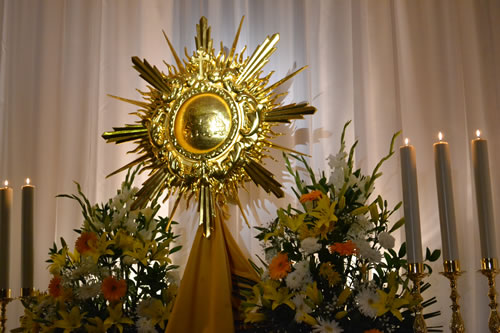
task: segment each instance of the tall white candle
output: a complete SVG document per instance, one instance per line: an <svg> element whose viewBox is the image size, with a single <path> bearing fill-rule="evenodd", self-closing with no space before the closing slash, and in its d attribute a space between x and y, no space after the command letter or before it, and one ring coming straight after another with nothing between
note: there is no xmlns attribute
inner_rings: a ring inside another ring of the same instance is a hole
<svg viewBox="0 0 500 333"><path fill-rule="evenodd" d="M0 188L0 289L9 289L9 259L10 219L12 203L13 193L12 188L9 187L7 181L5 181L5 187Z"/></svg>
<svg viewBox="0 0 500 333"><path fill-rule="evenodd" d="M434 154L436 177L440 222L442 245L443 257L443 261L458 260L459 258L456 227L454 203L453 190L452 184L450 156L449 147L448 143L442 140L443 138L441 131L439 134L439 142L434 143Z"/></svg>
<svg viewBox="0 0 500 333"><path fill-rule="evenodd" d="M30 179L26 178L26 184L22 188L22 214L21 237L21 288L33 288L33 268L34 264L33 257L33 243L34 239L33 234L33 221L34 215L33 211L34 207L34 197L35 187L30 184Z"/></svg>
<svg viewBox="0 0 500 333"><path fill-rule="evenodd" d="M408 139L405 139L405 145L400 147L403 194L403 201L405 220L405 229L406 237L407 257L408 263L418 263L423 262L419 211L418 188L417 183L416 160L415 148L408 143Z"/></svg>
<svg viewBox="0 0 500 333"><path fill-rule="evenodd" d="M483 258L497 258L497 254L495 240L495 230L490 177L487 140L480 138L480 132L478 129L476 133L477 138L473 140L471 150L474 174L477 207L481 246L481 254Z"/></svg>

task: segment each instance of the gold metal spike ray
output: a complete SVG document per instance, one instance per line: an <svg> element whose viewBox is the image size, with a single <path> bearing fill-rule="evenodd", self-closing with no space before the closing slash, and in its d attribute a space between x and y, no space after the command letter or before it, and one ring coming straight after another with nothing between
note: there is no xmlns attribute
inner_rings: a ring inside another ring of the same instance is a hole
<svg viewBox="0 0 500 333"><path fill-rule="evenodd" d="M137 124L118 127L102 135L107 141L116 143L133 142L136 146L131 152L139 154L133 161L118 169L114 174L141 162L141 171L147 170L151 173L138 192L132 209L144 207L152 199L163 193L176 198L170 220L184 197L189 204L191 197L197 199L200 226L207 238L212 234L214 222L229 200L237 203L247 223L243 208L237 194L238 190L251 180L266 191L280 198L284 195L282 186L272 173L263 166L263 160L270 149L292 150L275 144L271 141L278 134L272 130L275 125L315 113L315 108L304 103L281 106L274 103L281 94L276 91L279 86L297 74L302 68L269 86L270 74L262 73L276 47L280 35L275 34L268 38L245 60L243 54L245 46L239 55L236 49L243 23L243 17L240 23L228 55L221 52L214 54L210 28L206 18L202 16L195 35L196 49L191 56L185 51L185 59L181 61L164 31L164 36L173 55L177 67L166 63L166 72L137 57L132 58L134 67L148 84L148 89L140 92L144 100L138 101L111 96L141 108L134 114L139 117Z"/></svg>

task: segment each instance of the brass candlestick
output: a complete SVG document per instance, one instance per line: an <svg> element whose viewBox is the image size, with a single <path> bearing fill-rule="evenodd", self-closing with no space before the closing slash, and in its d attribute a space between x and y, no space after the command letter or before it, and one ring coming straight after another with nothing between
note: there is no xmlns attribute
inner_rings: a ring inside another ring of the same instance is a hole
<svg viewBox="0 0 500 333"><path fill-rule="evenodd" d="M488 278L488 282L489 288L488 295L490 299L489 308L490 306L490 313L488 325L491 333L500 333L500 318L497 311L496 292L495 282L495 278L498 272L498 264L496 258L482 258L481 263L481 268L480 272Z"/></svg>
<svg viewBox="0 0 500 333"><path fill-rule="evenodd" d="M465 328L464 323L460 311L460 306L458 302L460 298L460 296L457 290L457 278L463 273L460 269L460 264L458 260L446 260L443 264L444 268L444 272L440 273L450 280L451 293L450 297L452 301L452 305L450 306L452 310L452 318L450 324L450 328L452 333L465 333Z"/></svg>
<svg viewBox="0 0 500 333"><path fill-rule="evenodd" d="M427 333L427 327L423 315L423 308L422 304L423 299L421 295L420 288L420 282L425 276L423 263L408 263L408 277L412 280L413 284L413 289L412 293L415 300L416 299L418 303L414 308L415 316L415 320L413 325L414 333Z"/></svg>
<svg viewBox="0 0 500 333"><path fill-rule="evenodd" d="M0 289L0 308L1 306L0 313L0 330L2 333L6 332L6 323L7 319L6 310L7 304L12 300L11 297L11 290L9 289Z"/></svg>

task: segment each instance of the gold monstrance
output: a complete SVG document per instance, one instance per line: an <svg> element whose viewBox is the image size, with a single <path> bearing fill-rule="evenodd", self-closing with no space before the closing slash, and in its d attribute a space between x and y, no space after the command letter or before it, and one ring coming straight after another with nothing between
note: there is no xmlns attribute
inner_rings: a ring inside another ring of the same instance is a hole
<svg viewBox="0 0 500 333"><path fill-rule="evenodd" d="M255 276L221 219L221 210L229 200L236 202L246 220L238 195L238 189L251 180L257 185L279 197L283 196L281 185L261 163L272 148L290 151L270 141L279 134L272 131L273 126L314 113L316 109L306 103L282 105L277 101L285 95L275 91L278 87L301 71L304 67L268 86L272 73L263 76L263 68L276 48L279 34L267 37L251 56L244 58L245 47L238 55L236 48L243 21L242 19L230 50L226 53L222 44L216 55L206 18L202 17L197 28L196 49L190 57L185 49L186 60L181 61L165 34L166 39L175 60L176 66L165 63L168 72L164 73L144 60L132 57L134 67L149 85L147 91L140 91L144 100L138 101L112 96L118 99L141 107L135 114L140 118L136 124L117 127L102 136L109 142L119 143L133 141L138 145L132 152L139 154L138 158L111 174L122 171L143 162L142 170L151 172L138 193L132 209L144 207L151 199L166 191L165 200L172 196L177 196L169 219L171 220L181 199L186 198L188 205L193 196L198 202L200 228L195 239L168 327L169 332L182 331L227 332L235 329L221 324L234 315L230 311L224 315L219 309L228 306L225 299L216 311L208 314L206 301L224 294L230 299L235 276L251 279ZM195 314L203 318L174 319L187 314ZM221 320L213 320L216 314ZM221 232L213 232L220 227Z"/></svg>
<svg viewBox="0 0 500 333"><path fill-rule="evenodd" d="M177 65L166 64L169 73L164 73L144 60L133 57L132 62L142 78L149 83L147 91L142 91L143 102L112 96L140 107L136 114L140 119L136 124L113 128L115 130L102 134L107 141L118 143L133 141L138 145L134 150L140 157L114 172L120 172L140 163L144 163L144 169L150 169L150 175L138 193L134 206L138 208L145 206L148 201L161 192L166 192L165 200L177 192L177 196L172 213L174 213L182 196L190 200L194 195L198 201L199 218L206 237L210 236L217 205L225 204L228 198L234 198L242 211L237 189L250 179L278 197L283 197L282 185L275 180L273 174L262 166L261 161L271 148L286 149L270 142L277 135L271 130L274 125L294 119L301 119L304 114L315 113L315 108L305 103L280 106L276 101L281 95L275 92L276 88L305 68L300 69L271 85L267 86L273 72L261 78L263 68L276 48L279 33L266 38L250 57L243 58L244 49L239 55L235 52L242 24L242 19L230 51L226 54L222 45L219 53L215 54L206 18L202 17L197 27L196 50L190 57L186 52L186 60L181 61L165 34L166 39Z"/></svg>

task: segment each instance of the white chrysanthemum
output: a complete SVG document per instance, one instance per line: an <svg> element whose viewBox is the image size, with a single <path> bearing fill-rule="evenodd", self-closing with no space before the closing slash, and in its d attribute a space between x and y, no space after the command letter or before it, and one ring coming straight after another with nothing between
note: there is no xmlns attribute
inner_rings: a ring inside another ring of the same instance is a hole
<svg viewBox="0 0 500 333"><path fill-rule="evenodd" d="M152 324L151 320L147 318L143 317L141 317L137 320L136 324L137 330L138 328L138 333L157 333L157 331Z"/></svg>
<svg viewBox="0 0 500 333"><path fill-rule="evenodd" d="M294 271L288 274L285 280L287 287L294 290L301 289L305 287L307 283L313 281L309 271L309 265L308 261L304 260L299 262L294 265Z"/></svg>
<svg viewBox="0 0 500 333"><path fill-rule="evenodd" d="M295 290L300 288L302 284L302 276L297 272L299 271L293 271L286 276L285 280L286 284L289 289Z"/></svg>
<svg viewBox="0 0 500 333"><path fill-rule="evenodd" d="M308 254L312 254L320 250L321 249L321 245L322 244L318 243L318 239L314 237L308 237L301 241L301 248Z"/></svg>
<svg viewBox="0 0 500 333"><path fill-rule="evenodd" d="M318 325L313 326L313 333L341 333L344 331L343 330L335 320L330 321L319 318L318 320L317 318Z"/></svg>
<svg viewBox="0 0 500 333"><path fill-rule="evenodd" d="M359 251L360 256L365 259L372 263L380 263L382 257L379 251L376 250L372 248L368 242L362 239L354 239L353 241L356 245Z"/></svg>
<svg viewBox="0 0 500 333"><path fill-rule="evenodd" d="M295 317L295 321L298 322L303 322L304 320L305 315L311 313L312 309L304 302L304 298L302 295L298 294L292 298L292 301L295 305L295 310L296 312Z"/></svg>
<svg viewBox="0 0 500 333"><path fill-rule="evenodd" d="M373 228L373 223L364 215L357 215L353 223L352 223L348 232L348 237L351 239L357 239L364 236L368 231L369 230Z"/></svg>
<svg viewBox="0 0 500 333"><path fill-rule="evenodd" d="M356 297L356 301L359 309L361 313L368 317L372 318L376 318L377 314L377 310L372 307L372 304L378 302L379 297L377 293L372 289L368 287L362 287Z"/></svg>
<svg viewBox="0 0 500 333"><path fill-rule="evenodd" d="M387 232L382 232L378 235L378 239L381 246L386 249L391 249L394 247L395 243L395 238Z"/></svg>
<svg viewBox="0 0 500 333"><path fill-rule="evenodd" d="M95 297L99 294L101 288L101 284L99 283L91 283L82 285L77 289L76 294L77 292L77 297L81 300L86 300Z"/></svg>

